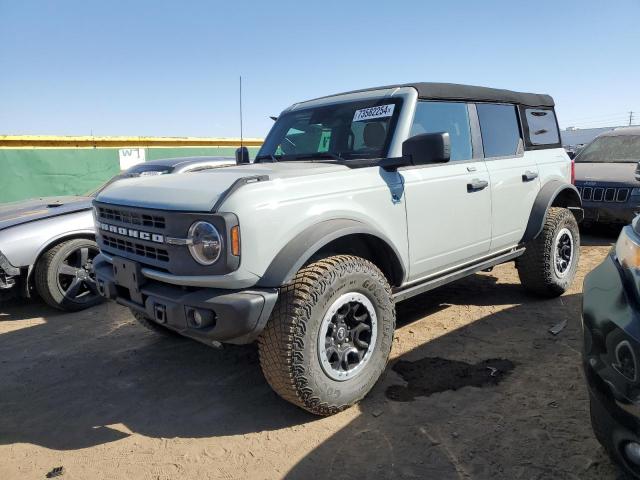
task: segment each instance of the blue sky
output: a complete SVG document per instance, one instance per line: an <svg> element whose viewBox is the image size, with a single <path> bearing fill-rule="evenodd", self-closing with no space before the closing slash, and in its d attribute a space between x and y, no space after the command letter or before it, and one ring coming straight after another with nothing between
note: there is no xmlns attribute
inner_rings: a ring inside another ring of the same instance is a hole
<svg viewBox="0 0 640 480"><path fill-rule="evenodd" d="M622 123L629 110L635 110L640 124L640 27L640 0L596 1L419 1L263 1L59 0L0 0L0 134L235 136L239 135L238 106L238 75L243 74L245 136L264 136L273 122L268 118L293 102L345 90L410 81L438 81L473 84L552 94L555 99L561 125L597 126Z"/></svg>

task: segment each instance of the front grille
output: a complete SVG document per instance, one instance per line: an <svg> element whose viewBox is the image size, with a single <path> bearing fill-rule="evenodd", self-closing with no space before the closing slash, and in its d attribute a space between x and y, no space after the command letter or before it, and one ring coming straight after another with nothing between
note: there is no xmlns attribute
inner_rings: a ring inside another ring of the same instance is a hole
<svg viewBox="0 0 640 480"><path fill-rule="evenodd" d="M601 188L599 187L594 189L593 197L593 201L597 202L601 202L603 200L604 194L604 188Z"/></svg>
<svg viewBox="0 0 640 480"><path fill-rule="evenodd" d="M165 217L161 216L145 214L141 214L120 209L103 207L99 206L97 209L98 217L103 220L120 222L126 224L163 229L166 227Z"/></svg>
<svg viewBox="0 0 640 480"><path fill-rule="evenodd" d="M125 240L102 233L102 240L105 246L111 248L124 252L132 253L139 256L164 262L169 262L169 255L167 250L153 247Z"/></svg>
<svg viewBox="0 0 640 480"><path fill-rule="evenodd" d="M605 191L605 193L604 198L606 202L613 202L615 199L616 193L616 189L612 188L607 188Z"/></svg>
<svg viewBox="0 0 640 480"><path fill-rule="evenodd" d="M619 189L618 190L616 196L616 201L622 203L627 201L630 193L629 189L623 188Z"/></svg>
<svg viewBox="0 0 640 480"><path fill-rule="evenodd" d="M585 186L583 187L578 187L581 196L584 201L603 202L613 203L612 202L624 203L628 200L630 193L630 188L600 187L589 187Z"/></svg>

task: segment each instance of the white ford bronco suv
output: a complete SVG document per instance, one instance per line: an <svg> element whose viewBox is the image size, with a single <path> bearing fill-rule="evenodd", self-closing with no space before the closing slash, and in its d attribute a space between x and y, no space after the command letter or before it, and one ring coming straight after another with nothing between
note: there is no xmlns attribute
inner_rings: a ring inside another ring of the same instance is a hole
<svg viewBox="0 0 640 480"><path fill-rule="evenodd" d="M578 222L582 219L581 198L572 182L572 163L561 146L553 99L549 96L454 84L416 83L349 92L294 104L280 114L253 163L198 173L123 180L104 190L93 203L101 254L94 261L97 284L102 295L130 308L140 323L160 333L175 332L209 344L258 342L261 367L270 385L283 398L315 414L329 415L347 408L363 398L385 370L395 328L395 303L471 274L514 259L524 288L544 296L560 296L574 279L579 255Z"/></svg>

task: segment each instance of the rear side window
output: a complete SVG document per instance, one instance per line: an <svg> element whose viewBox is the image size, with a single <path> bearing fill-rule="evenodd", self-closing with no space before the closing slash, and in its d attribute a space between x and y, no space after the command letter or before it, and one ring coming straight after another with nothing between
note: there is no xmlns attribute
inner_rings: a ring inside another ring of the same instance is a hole
<svg viewBox="0 0 640 480"><path fill-rule="evenodd" d="M554 111L549 109L543 109L525 108L525 115L528 133L528 140L530 144L535 146L546 145L555 145L560 143L556 117Z"/></svg>
<svg viewBox="0 0 640 480"><path fill-rule="evenodd" d="M417 105L413 124L411 130L411 136L427 133L449 132L451 145L451 161L471 160L472 156L472 147L468 109L467 104L456 102L420 101Z"/></svg>
<svg viewBox="0 0 640 480"><path fill-rule="evenodd" d="M491 157L514 156L518 153L518 148L521 137L516 107L512 105L488 104L477 104L477 109L481 132L485 157Z"/></svg>

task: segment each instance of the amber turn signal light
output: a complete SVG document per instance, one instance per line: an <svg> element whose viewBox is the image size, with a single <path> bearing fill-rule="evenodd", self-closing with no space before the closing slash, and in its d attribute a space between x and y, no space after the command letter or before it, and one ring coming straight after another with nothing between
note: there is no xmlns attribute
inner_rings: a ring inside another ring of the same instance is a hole
<svg viewBox="0 0 640 480"><path fill-rule="evenodd" d="M240 239L239 226L235 225L237 226L232 227L231 230L231 253L235 256L240 256Z"/></svg>

